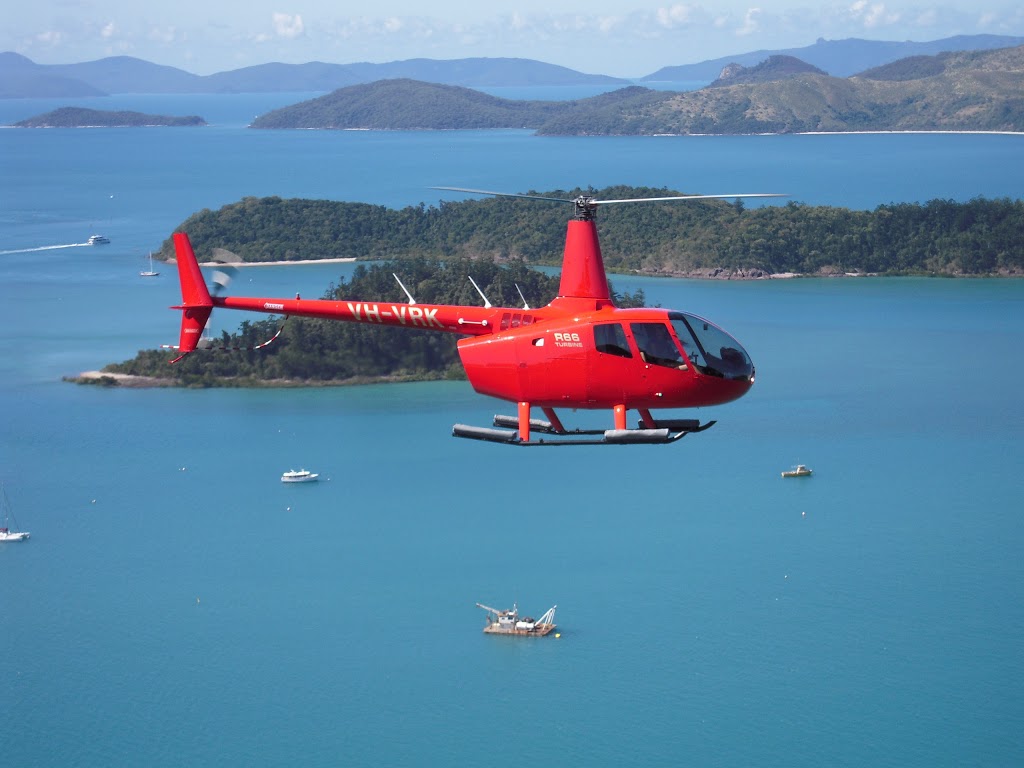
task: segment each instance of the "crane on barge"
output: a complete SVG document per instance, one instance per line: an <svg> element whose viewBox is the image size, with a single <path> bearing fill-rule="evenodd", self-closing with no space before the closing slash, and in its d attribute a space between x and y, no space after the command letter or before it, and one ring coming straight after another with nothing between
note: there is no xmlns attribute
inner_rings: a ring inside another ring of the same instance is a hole
<svg viewBox="0 0 1024 768"><path fill-rule="evenodd" d="M512 609L500 610L477 602L477 606L488 612L487 623L483 630L485 633L527 636L545 636L555 629L554 617L557 605L553 606L538 619L530 617L520 617L515 602Z"/></svg>

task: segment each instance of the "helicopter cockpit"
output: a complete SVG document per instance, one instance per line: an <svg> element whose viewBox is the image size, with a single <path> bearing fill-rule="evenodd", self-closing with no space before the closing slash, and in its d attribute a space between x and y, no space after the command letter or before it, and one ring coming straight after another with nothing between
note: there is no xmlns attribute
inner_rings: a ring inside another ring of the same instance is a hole
<svg viewBox="0 0 1024 768"><path fill-rule="evenodd" d="M754 367L750 357L736 339L717 326L702 318L686 313L673 311L669 313L670 323L687 357L697 370L703 374L733 380L752 380L754 376Z"/></svg>

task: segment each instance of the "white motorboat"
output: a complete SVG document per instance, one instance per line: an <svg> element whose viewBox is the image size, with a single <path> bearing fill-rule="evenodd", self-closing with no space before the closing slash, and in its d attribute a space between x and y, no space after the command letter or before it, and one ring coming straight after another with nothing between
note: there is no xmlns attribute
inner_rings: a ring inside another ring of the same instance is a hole
<svg viewBox="0 0 1024 768"><path fill-rule="evenodd" d="M802 464L798 464L793 469L781 472L782 478L799 477L804 477L811 476L814 472L809 468Z"/></svg>
<svg viewBox="0 0 1024 768"><path fill-rule="evenodd" d="M110 242L108 238L101 235L95 234L90 236L87 242L90 245L106 244Z"/></svg>
<svg viewBox="0 0 1024 768"><path fill-rule="evenodd" d="M319 475L303 469L298 471L290 470L282 474L281 481L285 483L296 483L313 482L317 481Z"/></svg>
<svg viewBox="0 0 1024 768"><path fill-rule="evenodd" d="M0 542L9 541L21 541L30 538L30 533L26 531L11 530L12 520L14 526L18 527L17 521L14 518L6 492L1 486L0 489L0 503L2 503L2 525L0 525Z"/></svg>

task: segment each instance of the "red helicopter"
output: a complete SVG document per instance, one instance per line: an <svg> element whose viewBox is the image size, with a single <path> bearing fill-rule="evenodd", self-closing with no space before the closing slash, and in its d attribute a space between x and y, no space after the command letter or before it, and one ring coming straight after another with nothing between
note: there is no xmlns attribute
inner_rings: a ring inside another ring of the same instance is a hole
<svg viewBox="0 0 1024 768"><path fill-rule="evenodd" d="M214 307L438 331L459 334L458 351L470 383L477 392L518 404L517 416L494 416L494 428L455 424L453 436L523 446L602 444L666 444L714 425L693 419L655 419L651 410L710 406L741 398L752 386L756 374L750 357L737 340L706 319L685 312L654 308L617 309L611 298L594 219L597 207L604 204L699 199L780 196L773 194L696 195L602 201L586 195L571 200L549 197L437 186L441 190L573 203L576 215L568 223L558 295L545 308L493 307L481 293L485 306L418 305L406 289L408 303L231 297L210 294L186 233L173 234L182 294L182 318L176 362L199 347L202 334ZM566 430L555 408L612 410L615 428L603 430ZM638 427L627 428L627 413L631 408L639 413ZM534 407L540 408L547 420L530 418Z"/></svg>

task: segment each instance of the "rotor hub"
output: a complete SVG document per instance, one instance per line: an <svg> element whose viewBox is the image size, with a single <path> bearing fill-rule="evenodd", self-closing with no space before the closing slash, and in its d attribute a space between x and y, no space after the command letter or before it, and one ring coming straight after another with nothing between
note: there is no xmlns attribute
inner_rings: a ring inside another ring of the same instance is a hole
<svg viewBox="0 0 1024 768"><path fill-rule="evenodd" d="M573 201L575 208L575 219L583 221L588 221L593 220L597 206L597 202L593 197L580 195Z"/></svg>

